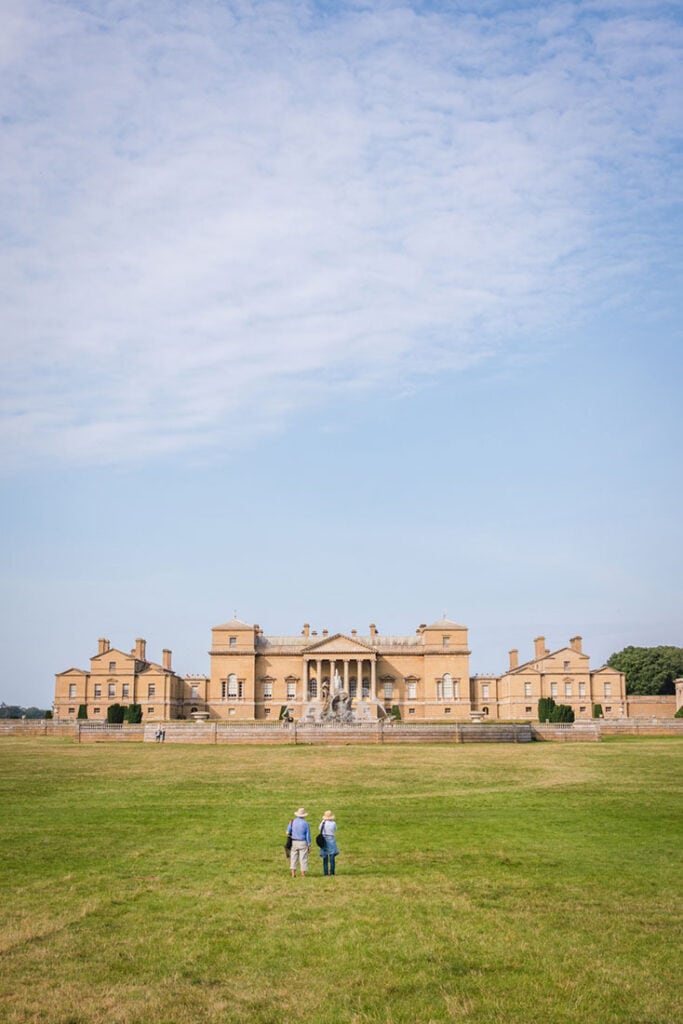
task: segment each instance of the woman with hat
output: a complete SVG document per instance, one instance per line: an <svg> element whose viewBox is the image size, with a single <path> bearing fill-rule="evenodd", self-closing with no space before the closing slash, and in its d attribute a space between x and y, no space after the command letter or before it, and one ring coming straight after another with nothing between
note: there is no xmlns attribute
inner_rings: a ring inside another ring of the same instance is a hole
<svg viewBox="0 0 683 1024"><path fill-rule="evenodd" d="M320 849L320 855L323 860L323 871L325 876L330 875L335 875L335 862L336 856L339 852L336 840L336 835L337 825L334 816L330 810L326 810L323 815L319 827L319 831L324 840L324 844Z"/></svg>
<svg viewBox="0 0 683 1024"><path fill-rule="evenodd" d="M300 864L301 877L305 877L308 865L308 855L311 844L311 833L309 823L305 820L308 815L304 808L300 807L296 812L287 829L287 835L291 837L292 841L290 855L290 865L292 878L296 877L297 862Z"/></svg>

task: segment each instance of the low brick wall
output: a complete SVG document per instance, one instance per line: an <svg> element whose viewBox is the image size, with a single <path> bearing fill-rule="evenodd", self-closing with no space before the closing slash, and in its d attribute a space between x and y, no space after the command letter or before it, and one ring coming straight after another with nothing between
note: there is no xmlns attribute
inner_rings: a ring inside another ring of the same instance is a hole
<svg viewBox="0 0 683 1024"><path fill-rule="evenodd" d="M602 720L600 726L602 735L663 735L683 737L683 719L649 719L627 719L613 722Z"/></svg>
<svg viewBox="0 0 683 1024"><path fill-rule="evenodd" d="M531 728L534 740L557 742L598 742L601 737L601 725L597 721L593 723L559 723L555 724L549 723L532 723Z"/></svg>
<svg viewBox="0 0 683 1024"><path fill-rule="evenodd" d="M286 725L275 723L167 722L164 726L166 743L241 744L400 744L407 743L530 742L532 738L530 726L522 724L494 724L478 725L459 723L445 725L435 724L405 724L361 723L337 726L317 723L294 723ZM157 725L147 724L144 736L146 742L156 742Z"/></svg>

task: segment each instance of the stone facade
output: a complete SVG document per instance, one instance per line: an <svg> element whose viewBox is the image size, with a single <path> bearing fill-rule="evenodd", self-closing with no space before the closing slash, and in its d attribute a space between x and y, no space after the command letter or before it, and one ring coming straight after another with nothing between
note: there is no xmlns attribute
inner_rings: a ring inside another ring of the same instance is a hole
<svg viewBox="0 0 683 1024"><path fill-rule="evenodd" d="M283 713L302 721L329 691L342 690L352 697L355 716L365 721L396 713L405 722L468 722L480 720L536 720L539 697L550 697L573 708L577 722L592 718L594 705L600 704L605 719L614 721L643 714L636 702L626 696L624 674L605 666L592 670L580 637L573 637L566 646L550 652L543 637L535 638L533 658L519 665L518 650L511 650L508 670L499 676L469 676L468 628L444 618L430 625L421 624L412 636L385 636L372 624L367 634L315 632L307 624L297 636L266 636L260 627L234 619L212 629L209 675L178 676L171 667L171 652L164 649L161 665L147 660L145 640L138 639L130 655L112 647L102 638L88 672L73 668L56 675L54 711L57 720L75 719L80 705L85 704L89 720L105 720L110 703L140 703L144 722L190 718L230 722L277 721ZM673 717L677 700L672 696L648 701L646 714L655 706L662 717Z"/></svg>

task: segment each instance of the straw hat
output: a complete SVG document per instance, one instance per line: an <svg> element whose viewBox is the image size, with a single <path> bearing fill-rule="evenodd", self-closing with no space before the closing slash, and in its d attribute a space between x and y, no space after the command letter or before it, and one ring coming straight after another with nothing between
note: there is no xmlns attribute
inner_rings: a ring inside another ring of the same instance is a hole
<svg viewBox="0 0 683 1024"><path fill-rule="evenodd" d="M330 810L326 810L323 814L322 816L323 820L335 820L335 816L334 815Z"/></svg>
<svg viewBox="0 0 683 1024"><path fill-rule="evenodd" d="M295 813L295 816L298 817L304 818L308 816L308 815L304 808L300 807Z"/></svg>

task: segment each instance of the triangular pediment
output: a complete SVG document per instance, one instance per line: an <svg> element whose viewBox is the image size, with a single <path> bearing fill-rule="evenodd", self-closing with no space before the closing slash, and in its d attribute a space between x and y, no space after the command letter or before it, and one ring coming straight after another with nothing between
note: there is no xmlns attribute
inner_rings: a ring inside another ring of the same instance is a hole
<svg viewBox="0 0 683 1024"><path fill-rule="evenodd" d="M304 653L310 653L314 652L321 655L336 654L375 654L375 649L355 638L346 636L340 632L332 636L324 638L304 648Z"/></svg>

